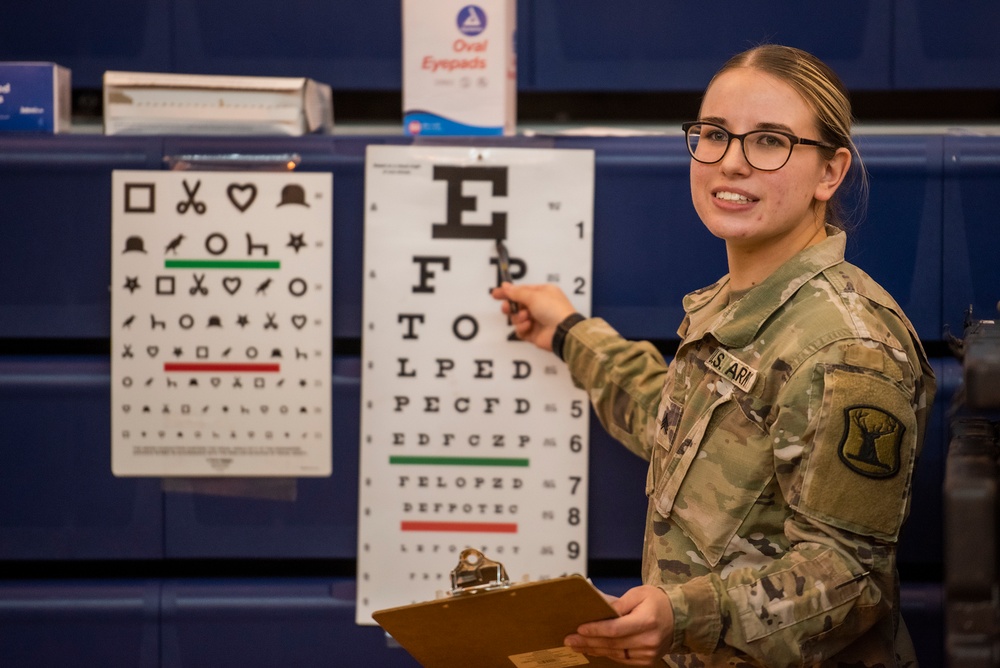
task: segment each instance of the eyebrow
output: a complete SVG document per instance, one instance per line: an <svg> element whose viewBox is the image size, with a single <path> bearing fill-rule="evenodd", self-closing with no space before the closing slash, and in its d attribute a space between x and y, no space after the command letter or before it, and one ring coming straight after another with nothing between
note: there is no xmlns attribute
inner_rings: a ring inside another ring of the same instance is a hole
<svg viewBox="0 0 1000 668"><path fill-rule="evenodd" d="M780 130L794 135L792 128L784 124L771 122L761 122L756 125L754 129L757 130ZM716 124L725 127L726 123L724 118L716 117L707 117L700 119L703 122Z"/></svg>

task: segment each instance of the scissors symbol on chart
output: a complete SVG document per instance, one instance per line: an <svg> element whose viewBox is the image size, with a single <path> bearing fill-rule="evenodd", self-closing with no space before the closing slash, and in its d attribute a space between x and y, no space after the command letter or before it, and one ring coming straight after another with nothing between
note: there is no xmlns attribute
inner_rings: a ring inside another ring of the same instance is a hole
<svg viewBox="0 0 1000 668"><path fill-rule="evenodd" d="M208 289L203 284L207 274L193 274L193 278L195 282L195 285L189 289L189 294L193 296L199 294L204 295L208 295Z"/></svg>
<svg viewBox="0 0 1000 668"><path fill-rule="evenodd" d="M191 187L185 178L182 183L187 196L187 200L179 202L176 207L179 214L185 214L189 209L193 207L196 213L200 215L205 213L207 208L206 204L202 201L197 201L195 197L201 185L200 179Z"/></svg>

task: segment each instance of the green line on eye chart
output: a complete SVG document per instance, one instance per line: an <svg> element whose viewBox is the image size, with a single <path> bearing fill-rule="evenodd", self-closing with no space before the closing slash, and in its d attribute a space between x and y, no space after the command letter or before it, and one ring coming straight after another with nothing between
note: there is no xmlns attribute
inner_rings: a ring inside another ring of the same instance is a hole
<svg viewBox="0 0 1000 668"><path fill-rule="evenodd" d="M469 457L427 456L400 456L390 456L389 460L390 464L427 465L483 466L504 467L529 467L529 458L503 458Z"/></svg>
<svg viewBox="0 0 1000 668"><path fill-rule="evenodd" d="M280 269L281 264L280 261L226 260L165 260L165 268L170 269Z"/></svg>

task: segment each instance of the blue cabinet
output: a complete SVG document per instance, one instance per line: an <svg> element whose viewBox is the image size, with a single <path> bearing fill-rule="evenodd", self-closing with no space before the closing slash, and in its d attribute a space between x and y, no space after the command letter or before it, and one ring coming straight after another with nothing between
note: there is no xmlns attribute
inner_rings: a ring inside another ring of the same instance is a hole
<svg viewBox="0 0 1000 668"><path fill-rule="evenodd" d="M989 0L963 0L946 4L931 0L855 0L836 6L787 0L752 4L728 0L707 5L689 0L623 0L611 3L594 0L518 0L518 88L530 92L587 91L701 91L717 68L733 54L760 43L783 43L811 51L830 64L852 90L981 89L1000 86L1000 45L993 34L998 12ZM53 60L71 68L75 87L99 89L104 70L310 77L331 84L335 91L399 91L402 85L400 0L373 0L363 3L277 3L264 0L109 0L101 4L45 1L7 6L0 26L0 60Z"/></svg>
<svg viewBox="0 0 1000 668"><path fill-rule="evenodd" d="M945 178L944 191L944 278L943 283L946 320L955 335L961 336L965 310L972 306L974 318L991 319L1000 316L1000 264L998 260L998 228L991 195L1000 185L1000 136L957 136L945 138L944 153Z"/></svg>
<svg viewBox="0 0 1000 668"><path fill-rule="evenodd" d="M349 563L356 557L357 491L365 151L370 143L410 143L404 136L335 136L291 138L108 137L0 137L0 196L7 253L0 267L0 341L0 562L54 567L97 561L110 570L118 564L211 564ZM172 156L197 155L298 155L301 170L334 173L334 252L333 471L328 479L215 481L212 494L192 482L113 477L110 472L109 359L99 351L79 355L79 346L99 348L110 336L110 184L112 169L164 169ZM146 581L18 581L15 573L0 582L0 626L18 631L0 635L0 664L51 665L69 655L99 665L176 666L261 664L319 665L336 656L388 666L415 665L405 652L388 647L379 629L354 626L354 581L351 577L286 579L267 577L246 580L157 577ZM931 348L942 355L945 323L958 333L967 303L983 318L995 307L1000 275L994 252L1000 245L989 197L1000 185L1000 138L956 135L865 135L858 142L872 181L868 215L851 233L847 255L894 294ZM680 135L630 138L522 137L496 140L505 145L595 150L593 309L631 337L674 341L683 294L714 281L726 271L724 245L705 231L690 204L689 160ZM614 442L592 421L589 559L612 570L628 563L637 570L643 535L645 463ZM941 487L948 435L946 410L962 379L959 364L947 356L933 359L940 389L914 485L912 517L901 538L899 563L904 571L930 573L941 566ZM940 587L905 587L903 604L913 609L928 656L940 656ZM24 642L37 643L36 654L28 654Z"/></svg>
<svg viewBox="0 0 1000 668"><path fill-rule="evenodd" d="M525 20L531 26L532 48L530 53L528 90L553 91L624 91L703 90L714 73L730 56L761 43L779 43L802 48L824 59L852 89L886 89L891 86L891 5L885 2L856 0L849 3L850 9L784 0L767 3L749 3L732 0L707 4L689 0L624 0L612 3L599 0L556 2L541 0L528 5Z"/></svg>
<svg viewBox="0 0 1000 668"><path fill-rule="evenodd" d="M930 90L964 89L977 90L994 89L1000 86L1000 41L996 37L996 27L1000 18L1000 10L995 3L988 0L964 0L944 3L937 0L896 0L893 36L893 66L892 88L903 90L925 89Z"/></svg>

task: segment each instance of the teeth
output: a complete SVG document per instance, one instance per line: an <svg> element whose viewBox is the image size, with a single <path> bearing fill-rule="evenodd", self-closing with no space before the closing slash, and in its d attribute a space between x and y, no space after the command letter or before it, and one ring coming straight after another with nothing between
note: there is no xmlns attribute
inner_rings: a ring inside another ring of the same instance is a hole
<svg viewBox="0 0 1000 668"><path fill-rule="evenodd" d="M715 197L725 200L734 202L747 203L751 202L750 198L731 192L724 191L716 193Z"/></svg>

